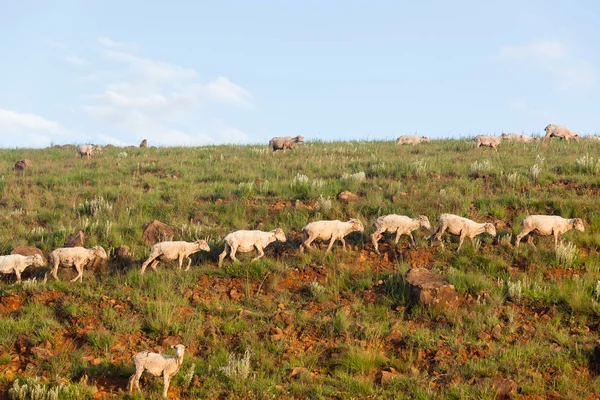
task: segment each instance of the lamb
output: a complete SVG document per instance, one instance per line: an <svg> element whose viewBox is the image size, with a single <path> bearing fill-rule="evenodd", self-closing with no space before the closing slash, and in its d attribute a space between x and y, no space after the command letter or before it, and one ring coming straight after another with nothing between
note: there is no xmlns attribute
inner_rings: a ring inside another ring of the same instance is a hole
<svg viewBox="0 0 600 400"><path fill-rule="evenodd" d="M494 237L496 236L496 230L494 224L490 223L478 223L469 219L452 214L445 213L438 216L437 220L438 224L438 230L430 237L430 241L438 240L443 248L445 248L441 240L443 233L447 230L451 234L460 236L457 252L459 251L463 243L465 237L469 237L474 248L474 242L473 238L478 235L485 232Z"/></svg>
<svg viewBox="0 0 600 400"><path fill-rule="evenodd" d="M428 143L431 141L425 136L419 137L415 136L405 135L406 136L401 136L397 139L396 144L401 145L407 145L409 144L414 146L420 143Z"/></svg>
<svg viewBox="0 0 600 400"><path fill-rule="evenodd" d="M298 143L304 143L304 136L297 136L293 138L288 136L289 137L276 137L272 138L269 142L269 149L274 152L278 150L282 150L291 149Z"/></svg>
<svg viewBox="0 0 600 400"><path fill-rule="evenodd" d="M286 236L281 228L277 228L269 232L265 232L258 230L240 230L227 234L224 239L225 245L224 251L219 256L219 267L221 266L223 261L229 251L230 257L233 261L238 261L235 255L237 251L242 253L249 252L255 249L259 252L258 256L252 259L253 262L264 256L264 248L272 242L277 241L286 242Z"/></svg>
<svg viewBox="0 0 600 400"><path fill-rule="evenodd" d="M306 247L311 248L311 244L315 239L324 240L330 240L326 253L330 252L333 245L336 240L340 240L343 246L343 250L346 251L346 245L344 237L353 231L364 232L364 226L360 220L353 218L346 222L343 222L338 220L328 221L318 221L307 224L303 229L305 239L300 248L300 252L303 253Z"/></svg>
<svg viewBox="0 0 600 400"><path fill-rule="evenodd" d="M148 266L155 271L159 261L172 260L178 259L179 264L179 268L181 271L184 257L188 259L188 264L185 271L189 270L191 265L191 260L190 255L199 251L202 250L209 252L210 248L205 240L196 240L195 242L177 241L166 241L157 243L152 246L150 250L150 255L146 261L142 265L141 270L141 274L143 274Z"/></svg>
<svg viewBox="0 0 600 400"><path fill-rule="evenodd" d="M94 153L99 152L102 150L101 146L97 145L79 145L77 148L77 152L75 156L80 155L82 159L84 155L89 159Z"/></svg>
<svg viewBox="0 0 600 400"><path fill-rule="evenodd" d="M556 137L561 139L565 139L568 142L571 138L578 142L580 139L578 135L567 128L563 126L559 126L552 124L548 124L545 129L546 135L544 136L544 140L547 138Z"/></svg>
<svg viewBox="0 0 600 400"><path fill-rule="evenodd" d="M163 397L167 398L171 378L178 372L183 361L185 346L180 344L171 347L176 350L176 355L172 356L146 351L142 351L135 354L132 358L136 371L130 378L128 384L128 390L131 394L134 385L141 392L139 381L144 371L146 371L154 376L163 376L164 384Z"/></svg>
<svg viewBox="0 0 600 400"><path fill-rule="evenodd" d="M517 235L516 239L515 246L519 246L521 239L526 235L530 233L534 233L538 235L545 236L553 234L554 236L555 247L558 246L558 240L561 235L573 228L581 232L584 232L584 227L582 219L578 218L566 219L559 216L541 215L531 215L524 218L521 223L522 229L521 233ZM535 247L531 234L528 238L528 243Z"/></svg>
<svg viewBox="0 0 600 400"><path fill-rule="evenodd" d="M512 133L513 134L502 133L501 137L502 137L503 140L510 141L525 143L530 143L541 140L538 138L540 137L534 137L536 138L526 135L522 134L518 134Z"/></svg>
<svg viewBox="0 0 600 400"><path fill-rule="evenodd" d="M10 255L0 256L0 273L5 274L10 274L14 272L17 279L17 283L21 283L21 274L28 266L32 265L36 267L45 266L45 262L40 254L36 254L32 256L25 256L18 254L12 254Z"/></svg>
<svg viewBox="0 0 600 400"><path fill-rule="evenodd" d="M497 147L502 140L502 137L501 137L479 135L474 138L474 140L476 144L476 148L478 148L482 146L490 147L497 151Z"/></svg>
<svg viewBox="0 0 600 400"><path fill-rule="evenodd" d="M372 242L376 252L379 254L378 246L378 242L384 233L396 233L395 243L398 244L400 236L404 234L408 235L410 238L411 244L414 248L415 242L411 232L421 227L430 230L431 226L427 216L421 215L416 218L412 218L403 215L389 214L390 215L381 216L376 219L373 224L376 230L372 235Z"/></svg>
<svg viewBox="0 0 600 400"><path fill-rule="evenodd" d="M86 264L98 257L104 260L108 258L107 254L101 246L95 246L88 249L81 247L69 247L59 248L52 251L49 256L49 261L53 268L51 272L52 276L57 280L60 280L57 275L59 265L66 267L74 266L78 274L78 275L70 281L74 282L79 279L82 283L83 269Z"/></svg>

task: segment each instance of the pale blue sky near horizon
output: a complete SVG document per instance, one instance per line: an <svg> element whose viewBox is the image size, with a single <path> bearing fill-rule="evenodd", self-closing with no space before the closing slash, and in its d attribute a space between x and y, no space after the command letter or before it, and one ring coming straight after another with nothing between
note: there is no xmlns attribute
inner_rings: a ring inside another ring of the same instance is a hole
<svg viewBox="0 0 600 400"><path fill-rule="evenodd" d="M486 2L466 0L405 2L377 1L282 2L272 1L105 1L100 2L24 0L2 3L0 18L0 147L44 147L51 144L82 143L137 145L145 137L151 145L165 146L234 143L267 143L271 137L303 135L307 140L391 140L403 134L427 135L431 138L470 137L478 134L523 133L540 135L548 123L567 126L581 135L600 134L599 105L600 47L600 3L582 0L572 2L549 0Z"/></svg>

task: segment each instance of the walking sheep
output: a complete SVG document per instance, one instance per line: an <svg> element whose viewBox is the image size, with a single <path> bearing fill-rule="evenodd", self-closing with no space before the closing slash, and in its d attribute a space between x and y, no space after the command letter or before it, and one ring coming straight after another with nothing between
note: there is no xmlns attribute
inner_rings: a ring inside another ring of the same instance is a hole
<svg viewBox="0 0 600 400"><path fill-rule="evenodd" d="M469 219L452 214L446 213L439 215L437 219L438 227L437 231L430 237L430 241L436 240L440 242L443 249L444 247L441 238L443 234L446 230L453 235L459 235L459 245L456 251L459 251L463 243L465 237L469 237L474 248L475 247L473 238L478 235L485 232L494 237L496 236L496 230L494 224L490 223L478 223Z"/></svg>
<svg viewBox="0 0 600 400"><path fill-rule="evenodd" d="M340 240L343 246L343 250L346 251L346 245L344 237L353 231L364 232L364 227L361 221L356 219L350 219L349 221L343 222L338 220L328 221L318 221L307 224L303 229L305 239L300 248L300 252L303 253L306 247L311 248L311 243L315 240L330 240L326 253L330 252L333 245L336 240Z"/></svg>
<svg viewBox="0 0 600 400"><path fill-rule="evenodd" d="M274 152L278 150L282 150L291 149L298 143L304 143L304 136L297 136L293 138L288 136L289 137L276 137L272 138L269 142L269 149Z"/></svg>
<svg viewBox="0 0 600 400"><path fill-rule="evenodd" d="M80 155L82 159L84 155L89 159L94 153L99 152L102 150L101 146L97 145L79 145L77 148L77 152L75 156Z"/></svg>
<svg viewBox="0 0 600 400"><path fill-rule="evenodd" d="M430 230L431 226L427 216L421 215L416 218L412 218L403 215L389 214L390 215L381 216L376 219L373 224L376 230L372 235L372 242L376 252L379 254L378 246L378 242L384 233L395 233L395 244L398 244L400 236L404 234L408 235L410 238L411 244L414 248L415 243L412 231L419 229L421 227Z"/></svg>
<svg viewBox="0 0 600 400"><path fill-rule="evenodd" d="M163 397L167 398L171 378L178 372L183 361L185 346L180 344L171 347L176 349L176 355L174 356L160 354L147 351L142 351L135 354L132 358L136 371L130 378L128 384L128 390L131 394L134 386L141 392L139 381L144 371L146 371L154 376L163 376L164 384Z"/></svg>
<svg viewBox="0 0 600 400"><path fill-rule="evenodd" d="M254 249L258 250L259 255L250 261L255 261L264 256L264 248L272 242L277 241L286 242L286 236L281 228L277 228L269 232L265 232L258 230L240 230L227 234L224 239L225 245L224 251L219 256L219 266L221 266L223 261L229 251L230 258L234 261L238 261L235 256L237 252L243 253L252 251Z"/></svg>
<svg viewBox="0 0 600 400"><path fill-rule="evenodd" d="M548 124L545 129L544 129L546 133L543 139L554 137L566 140L568 142L570 138L578 142L580 139L578 135L567 128L563 126L559 126L552 124Z"/></svg>
<svg viewBox="0 0 600 400"><path fill-rule="evenodd" d="M401 136L397 139L396 144L401 145L409 145L409 144L414 146L421 143L428 143L430 142L429 138L425 136L419 137L415 136L405 135L406 136Z"/></svg>
<svg viewBox="0 0 600 400"><path fill-rule="evenodd" d="M502 137L503 140L510 141L525 143L530 143L541 140L538 138L540 137L534 137L536 138L526 135L522 134L518 134L512 133L513 134L502 133L501 137Z"/></svg>
<svg viewBox="0 0 600 400"><path fill-rule="evenodd" d="M490 147L497 151L497 147L502 140L502 137L488 136L479 135L474 138L474 140L476 144L476 148L478 148L482 146Z"/></svg>
<svg viewBox="0 0 600 400"><path fill-rule="evenodd" d="M584 227L582 219L578 218L566 219L559 216L539 215L530 215L523 219L521 223L522 229L521 233L517 235L516 239L515 246L519 246L521 239L526 235L532 233L542 236L554 235L555 248L558 244L558 240L561 235L573 228L581 232L584 232ZM528 238L528 243L535 247L531 234Z"/></svg>
<svg viewBox="0 0 600 400"><path fill-rule="evenodd" d="M51 274L57 280L59 280L57 273L59 265L65 267L74 266L78 274L78 275L70 281L74 282L79 279L82 283L83 269L86 264L98 257L104 260L108 258L104 249L100 246L93 246L95 247L87 249L82 247L71 247L59 248L52 251L49 256L49 262L53 267Z"/></svg>
<svg viewBox="0 0 600 400"><path fill-rule="evenodd" d="M28 266L32 265L38 267L45 266L44 260L41 255L37 254L30 256L25 256L18 254L13 254L9 255L0 256L0 273L5 274L10 274L14 272L17 279L17 283L21 283L21 274Z"/></svg>
<svg viewBox="0 0 600 400"><path fill-rule="evenodd" d="M159 261L173 260L178 259L180 271L182 268L184 258L188 258L188 263L185 271L189 270L191 265L191 260L190 255L199 251L202 250L209 252L210 248L205 240L198 240L194 242L176 241L170 241L160 242L153 245L150 250L150 255L146 261L142 265L141 270L141 274L143 274L148 266L155 271Z"/></svg>

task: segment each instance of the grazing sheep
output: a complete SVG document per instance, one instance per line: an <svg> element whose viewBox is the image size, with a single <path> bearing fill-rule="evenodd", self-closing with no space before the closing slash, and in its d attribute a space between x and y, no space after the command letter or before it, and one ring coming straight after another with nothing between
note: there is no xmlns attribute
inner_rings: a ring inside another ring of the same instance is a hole
<svg viewBox="0 0 600 400"><path fill-rule="evenodd" d="M37 254L30 256L25 256L18 254L12 254L10 255L0 256L0 273L5 274L10 274L14 272L17 279L17 283L21 283L21 274L28 266L32 265L37 267L46 265L41 255Z"/></svg>
<svg viewBox="0 0 600 400"><path fill-rule="evenodd" d="M166 241L157 243L152 246L150 250L150 255L146 261L142 265L141 270L141 274L143 274L148 265L155 271L159 261L172 260L178 259L179 264L179 268L181 271L184 257L188 259L188 264L185 270L190 270L191 260L190 255L199 251L202 250L209 252L210 248L205 240L196 240L195 242L177 241Z"/></svg>
<svg viewBox="0 0 600 400"><path fill-rule="evenodd" d="M440 242L443 249L444 247L441 238L446 229L451 234L460 236L457 252L459 251L463 243L465 237L469 237L474 248L474 237L484 232L489 233L492 237L496 237L496 230L494 224L490 223L478 223L469 219L452 214L446 213L439 215L437 219L438 227L437 231L430 237L430 241L436 240Z"/></svg>
<svg viewBox="0 0 600 400"><path fill-rule="evenodd" d="M305 239L300 248L301 253L303 253L305 247L311 248L311 243L315 240L330 240L327 250L327 252L330 252L333 245L336 240L340 240L343 246L343 250L346 251L346 245L344 237L353 231L364 232L364 227L361 221L353 218L346 222L343 222L338 220L328 221L318 221L307 224L303 229Z"/></svg>
<svg viewBox="0 0 600 400"><path fill-rule="evenodd" d="M74 282L79 279L82 283L83 269L86 264L98 257L104 260L108 258L108 257L104 249L100 246L93 246L95 247L87 249L82 247L69 247L59 248L52 251L49 256L49 261L53 268L51 272L52 276L57 280L59 280L57 273L59 265L66 267L74 266L78 274L78 275L70 281Z"/></svg>
<svg viewBox="0 0 600 400"><path fill-rule="evenodd" d="M304 143L304 136L297 136L293 138L291 137L278 137L272 138L269 142L269 149L274 152L278 150L282 150L291 149L298 143Z"/></svg>
<svg viewBox="0 0 600 400"><path fill-rule="evenodd" d="M522 229L521 233L517 235L516 239L515 246L519 246L521 239L526 235L532 233L542 236L554 235L555 248L558 244L558 240L561 235L573 228L584 233L584 227L582 219L578 218L566 219L559 216L539 215L530 215L523 219L521 223ZM531 234L528 238L528 243L535 247Z"/></svg>
<svg viewBox="0 0 600 400"><path fill-rule="evenodd" d="M547 138L555 137L569 141L569 139L573 139L579 141L580 139L578 135L567 128L563 126L559 126L552 124L548 124L545 129L544 129L546 133L544 137L544 141Z"/></svg>
<svg viewBox="0 0 600 400"><path fill-rule="evenodd" d="M390 215L381 216L376 219L372 225L377 229L372 235L372 242L376 252L379 254L378 245L378 240L382 237L384 233L396 233L395 243L398 244L400 236L404 234L408 235L410 238L411 244L414 248L415 242L411 232L421 227L430 230L431 226L427 216L421 215L416 218L412 218L403 215L389 214Z"/></svg>
<svg viewBox="0 0 600 400"><path fill-rule="evenodd" d="M238 261L235 255L237 251L242 253L249 252L255 249L259 252L258 256L252 259L253 262L264 256L264 248L272 242L277 241L286 242L286 236L281 228L277 228L269 232L265 232L258 230L240 230L227 234L224 239L225 245L224 251L219 256L219 266L221 266L223 261L229 251L230 257L233 261Z"/></svg>
<svg viewBox="0 0 600 400"><path fill-rule="evenodd" d="M82 159L84 155L89 159L94 153L102 151L102 147L98 145L80 145L77 148L77 152L75 156L80 155Z"/></svg>
<svg viewBox="0 0 600 400"><path fill-rule="evenodd" d="M416 145L420 143L428 143L431 141L425 136L420 137L407 135L405 136L401 136L397 139L396 144L401 145Z"/></svg>
<svg viewBox="0 0 600 400"><path fill-rule="evenodd" d="M534 137L536 138L526 135L522 134L518 134L512 133L513 134L502 133L502 135L501 136L503 140L510 141L525 143L531 143L537 141L541 140L540 139L539 137Z"/></svg>
<svg viewBox="0 0 600 400"><path fill-rule="evenodd" d="M164 384L163 397L167 398L171 378L178 372L183 361L185 346L180 344L171 347L176 349L176 355L174 356L160 354L147 351L142 351L135 354L132 358L136 371L130 378L128 384L128 390L131 394L134 385L141 392L139 381L144 371L146 371L154 376L163 376Z"/></svg>
<svg viewBox="0 0 600 400"><path fill-rule="evenodd" d="M476 148L478 148L482 146L490 147L497 151L497 147L502 140L502 137L501 137L479 135L474 138L474 140L476 144Z"/></svg>
<svg viewBox="0 0 600 400"><path fill-rule="evenodd" d="M588 136L587 139L591 141L596 141L596 142L600 141L600 136Z"/></svg>

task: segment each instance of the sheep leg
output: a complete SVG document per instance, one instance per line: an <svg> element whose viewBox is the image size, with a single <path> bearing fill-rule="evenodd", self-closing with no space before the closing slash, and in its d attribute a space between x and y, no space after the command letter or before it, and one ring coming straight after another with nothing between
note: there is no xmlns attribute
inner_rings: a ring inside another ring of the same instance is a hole
<svg viewBox="0 0 600 400"><path fill-rule="evenodd" d="M192 261L190 256L189 255L187 256L188 262L187 266L185 270L186 271L188 271L190 269L191 263Z"/></svg>
<svg viewBox="0 0 600 400"><path fill-rule="evenodd" d="M183 254L179 254L178 259L179 266L179 270L181 271L183 262L184 255Z"/></svg>
<svg viewBox="0 0 600 400"><path fill-rule="evenodd" d="M532 247L536 248L535 244L534 243L534 239L532 235L529 235L528 238L528 245L529 243Z"/></svg>
<svg viewBox="0 0 600 400"><path fill-rule="evenodd" d="M435 240L439 241L442 248L443 250L445 247L441 239L441 238L443 234L447 228L447 225L442 223L438 228L437 232L433 234L430 238L430 242L432 243L434 239Z"/></svg>
<svg viewBox="0 0 600 400"><path fill-rule="evenodd" d="M378 249L378 240L382 237L382 233L378 231L377 231L372 234L372 243L377 254L381 254L380 253Z"/></svg>
<svg viewBox="0 0 600 400"><path fill-rule="evenodd" d="M79 265L75 264L75 268L78 273L78 275L69 282L76 282L79 278L82 282L83 269L83 265Z"/></svg>
<svg viewBox="0 0 600 400"><path fill-rule="evenodd" d="M517 235L516 239L515 246L518 247L521 240L524 236L530 233L530 230L524 229L523 230L520 234ZM529 242L529 237L528 240ZM531 239L531 236L530 237Z"/></svg>
<svg viewBox="0 0 600 400"><path fill-rule="evenodd" d="M129 392L132 393L134 385L137 389L137 390L141 392L141 387L140 389L139 381L143 373L143 368L136 368L136 372L130 377L128 387Z"/></svg>
<svg viewBox="0 0 600 400"><path fill-rule="evenodd" d="M144 273L149 264L150 264L154 262L157 256L155 256L151 255L142 265L141 270L141 274L145 274Z"/></svg>
<svg viewBox="0 0 600 400"><path fill-rule="evenodd" d="M304 252L304 248L312 249L311 248L311 244L315 239L314 237L310 236L302 243L302 244L300 248L302 254Z"/></svg>
<svg viewBox="0 0 600 400"><path fill-rule="evenodd" d="M326 253L329 253L330 252L333 245L336 239L335 237L331 237L329 244L327 248Z"/></svg>
<svg viewBox="0 0 600 400"><path fill-rule="evenodd" d="M230 252L230 257L234 262L238 262L239 261L235 256L237 250L237 246L232 246Z"/></svg>
<svg viewBox="0 0 600 400"><path fill-rule="evenodd" d="M255 245L256 250L258 251L259 255L251 260L253 263L264 256L264 250L259 246L257 246Z"/></svg>
<svg viewBox="0 0 600 400"><path fill-rule="evenodd" d="M168 397L168 390L170 382L170 375L165 372L167 371L163 372L164 382L164 386L163 397L166 398Z"/></svg>
<svg viewBox="0 0 600 400"><path fill-rule="evenodd" d="M466 236L466 234L461 231L459 241L459 245L456 251L458 252L460 249L463 243L464 239Z"/></svg>
<svg viewBox="0 0 600 400"><path fill-rule="evenodd" d="M416 247L416 244L414 238L412 234L412 232L409 232L408 234L410 238L410 240L412 247Z"/></svg>
<svg viewBox="0 0 600 400"><path fill-rule="evenodd" d="M225 242L225 246L223 251L219 256L218 266L221 267L224 259L227 255L227 253L230 248L228 244L226 243Z"/></svg>
<svg viewBox="0 0 600 400"><path fill-rule="evenodd" d="M58 277L57 273L59 265L60 262L57 263L56 260L51 273L55 280L60 281L60 279Z"/></svg>
<svg viewBox="0 0 600 400"><path fill-rule="evenodd" d="M555 245L555 249L558 245L558 241L560 236L560 233L558 231L554 230L553 231Z"/></svg>
<svg viewBox="0 0 600 400"><path fill-rule="evenodd" d="M474 238L470 236L469 237L472 244L473 249L476 250L474 240Z"/></svg>
<svg viewBox="0 0 600 400"><path fill-rule="evenodd" d="M339 239L342 243L344 252L345 251L347 251L346 248L346 243L344 237L342 237Z"/></svg>
<svg viewBox="0 0 600 400"><path fill-rule="evenodd" d="M21 273L17 270L15 270L15 273L17 280L16 282L19 283L21 282Z"/></svg>

